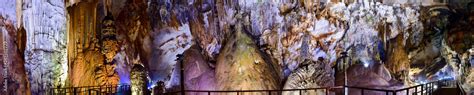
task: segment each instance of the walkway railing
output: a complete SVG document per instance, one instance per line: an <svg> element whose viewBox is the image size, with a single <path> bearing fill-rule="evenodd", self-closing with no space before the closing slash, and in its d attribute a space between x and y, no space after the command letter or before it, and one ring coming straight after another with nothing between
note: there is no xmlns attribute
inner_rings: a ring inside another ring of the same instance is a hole
<svg viewBox="0 0 474 95"><path fill-rule="evenodd" d="M441 80L439 81L431 82L423 84L413 86L400 89L379 89L363 87L347 86L324 87L316 88L294 89L288 89L266 90L233 90L225 91L203 90L186 90L182 91L170 92L160 94L155 92L155 95L184 95L185 93L190 94L208 95L225 94L232 94L236 95L249 94L255 94L257 93L261 95L280 95L283 93L289 93L292 95L298 94L301 95L305 95L309 93L318 92L318 95L321 94L329 95L332 94L342 94L349 93L346 95L351 95L355 94L360 95L367 95L365 94L376 95L432 95L435 90L442 87L461 88L458 82L454 80L449 81L447 80ZM118 95L130 95L131 93L130 85L107 85L105 86L92 86L76 87L54 88L51 89L45 94L50 95ZM465 93L460 88L461 94Z"/></svg>
<svg viewBox="0 0 474 95"><path fill-rule="evenodd" d="M358 94L359 95L364 95L368 94L373 95L376 93L376 95L432 95L432 94L438 87L447 86L449 86L445 84L452 84L456 85L457 82L453 80L454 81L439 80L441 81L436 81L418 85L413 86L400 89L394 89L390 90L386 89L378 89L362 87L348 86L325 87L319 88L296 89L291 89L269 90L236 90L224 91L202 90L189 90L170 92L164 93L164 95L184 95L184 93L193 93L201 95L205 94L209 95L222 94L232 94L239 95L251 93L256 93L264 95L279 95L283 92L297 92L293 94L295 94L299 93L299 95L305 95L302 93L304 93L312 91L316 92L317 90L322 91L326 94L324 95L329 95L329 93L337 93L342 94L348 92L346 93L350 93L346 95ZM346 88L350 91L345 91L344 88Z"/></svg>
<svg viewBox="0 0 474 95"><path fill-rule="evenodd" d="M459 89L458 93L459 91L461 95L467 95L467 94L463 88L462 87L462 83L458 82L456 84L457 88L459 88L458 91Z"/></svg>
<svg viewBox="0 0 474 95"><path fill-rule="evenodd" d="M340 86L336 87L327 87L315 88L297 89L290 89L272 90L230 90L222 91L204 90L186 90L183 92L188 93L194 93L202 95L203 94L211 95L212 94L230 94L235 93L233 94L240 95L246 93L259 93L265 95L278 95L278 93L289 92L295 92L300 94L301 95L303 93L313 91L315 92L319 90L319 91L323 91L326 94L328 94L332 92L337 89L343 89L343 86ZM182 91L177 91L175 92L170 92L164 94L166 95L172 95L183 94Z"/></svg>
<svg viewBox="0 0 474 95"><path fill-rule="evenodd" d="M130 85L104 85L102 86L92 86L74 87L66 87L62 88L62 87L55 88L51 88L51 89L47 91L47 95L114 95L119 94L126 95L130 95L131 92Z"/></svg>

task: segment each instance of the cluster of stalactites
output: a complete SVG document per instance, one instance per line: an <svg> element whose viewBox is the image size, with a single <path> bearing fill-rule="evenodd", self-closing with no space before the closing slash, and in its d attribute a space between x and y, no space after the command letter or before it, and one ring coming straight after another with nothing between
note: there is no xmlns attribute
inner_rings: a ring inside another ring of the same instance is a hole
<svg viewBox="0 0 474 95"><path fill-rule="evenodd" d="M260 2L255 2L239 3L241 7L241 11L248 12L251 26L251 34L260 38L259 43L264 47L264 51L271 55L277 62L290 70L294 70L298 66L297 64L302 62L303 58L315 60L322 58L329 63L335 63L341 52L346 52L355 46L365 47L361 51L375 52L373 54L384 51L376 47L402 34L404 39L404 43L409 40L411 42L418 43L422 40L416 38L422 29L422 23L419 19L420 14L418 6L404 6L397 4L389 5L378 2L355 2L348 4L337 2L320 3L307 1L303 2L281 2L264 1ZM265 17L265 15L271 15L275 14L271 17ZM363 56L371 58L369 55ZM233 14L239 14L237 11ZM350 55L354 57L359 55Z"/></svg>

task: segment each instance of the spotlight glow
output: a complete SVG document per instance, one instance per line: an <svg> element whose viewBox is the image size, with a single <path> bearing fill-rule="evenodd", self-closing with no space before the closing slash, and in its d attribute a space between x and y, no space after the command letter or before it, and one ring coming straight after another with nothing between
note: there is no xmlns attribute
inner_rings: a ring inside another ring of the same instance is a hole
<svg viewBox="0 0 474 95"><path fill-rule="evenodd" d="M366 67L366 69L369 65L369 63L363 63L364 67Z"/></svg>

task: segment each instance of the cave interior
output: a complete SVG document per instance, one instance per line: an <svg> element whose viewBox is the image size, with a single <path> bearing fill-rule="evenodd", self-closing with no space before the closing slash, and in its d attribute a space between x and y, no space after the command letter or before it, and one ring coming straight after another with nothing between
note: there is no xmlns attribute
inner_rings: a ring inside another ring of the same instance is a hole
<svg viewBox="0 0 474 95"><path fill-rule="evenodd" d="M0 0L0 33L2 45L0 47L0 89L6 95L30 95L99 94L138 95L187 94L191 95L228 94L260 95L265 94L288 95L388 95L408 95L432 93L439 95L459 93L466 95L474 95L474 19L474 2L470 0ZM454 92L450 91L449 87L454 88Z"/></svg>

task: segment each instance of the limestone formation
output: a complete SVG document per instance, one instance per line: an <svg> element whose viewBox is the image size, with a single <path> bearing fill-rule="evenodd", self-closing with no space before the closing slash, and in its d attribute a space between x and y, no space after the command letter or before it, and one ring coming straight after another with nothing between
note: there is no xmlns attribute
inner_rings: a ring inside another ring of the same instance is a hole
<svg viewBox="0 0 474 95"><path fill-rule="evenodd" d="M186 89L191 90L216 90L216 84L215 69L210 66L208 62L202 54L200 54L200 51L198 46L194 45L183 53L184 55L184 61L183 59L184 65L185 83ZM203 94L205 93L201 93L199 94ZM195 93L198 94L200 93Z"/></svg>
<svg viewBox="0 0 474 95"><path fill-rule="evenodd" d="M137 27L141 27L145 25L151 27L147 28L145 27L142 29L148 29L150 30L135 31L138 35L137 39L141 39L135 43L142 43L135 46L144 46L142 47L135 47L140 50L141 59L147 63L146 65L149 70L152 83L155 83L160 81L164 82L167 89L171 91L175 91L180 84L179 81L180 77L179 72L179 63L177 63L177 55L182 54L189 48L198 41L193 41L196 34L192 34L192 30L195 33L202 30L196 30L196 28L200 28L200 26L194 26L197 22L190 23L192 19L191 20L190 14L192 14L191 9L188 5L189 3L182 1L173 2L165 0L159 0L155 1L150 1L150 6L148 7L148 11L142 10L136 10L143 14L154 15L147 18L139 21L144 25L136 25ZM145 6L146 2L143 2L143 6ZM124 14L128 14L126 11Z"/></svg>
<svg viewBox="0 0 474 95"><path fill-rule="evenodd" d="M142 66L144 65L139 64L135 64L132 68L130 73L131 75L131 89L132 95L143 95L151 93L147 90L147 89L148 77L147 79L148 73L146 71L145 67Z"/></svg>
<svg viewBox="0 0 474 95"><path fill-rule="evenodd" d="M45 93L46 90L52 87L65 86L69 68L68 61L66 46L67 46L66 15L66 10L63 0L51 0L47 1L31 0L24 0L21 5L22 7L22 23L26 31L26 42L27 44L25 50L25 67L28 75L28 79L30 83L31 89L32 94L36 94Z"/></svg>
<svg viewBox="0 0 474 95"><path fill-rule="evenodd" d="M249 35L244 32L243 27L241 23L236 26L236 29L231 36L230 34L228 41L219 55L217 62L216 70L217 84L217 90L262 90L266 89L271 90L280 88L280 78L275 67L270 61L266 60L258 49L255 42L251 39ZM244 93L247 94L259 94L257 93Z"/></svg>
<svg viewBox="0 0 474 95"><path fill-rule="evenodd" d="M323 60L317 61L319 62L314 62L309 60L305 60L302 66L296 70L291 74L290 75L284 85L283 89L297 89L314 88L318 88L334 86L334 79L335 81L333 74L330 69L331 69L329 65L323 63ZM303 95L315 94L319 95L327 93L322 88L321 90L311 91L305 91L304 90ZM295 95L300 93L296 91L295 91L291 92L283 92L283 95Z"/></svg>
<svg viewBox="0 0 474 95"><path fill-rule="evenodd" d="M106 19L105 16L99 16L101 11L89 11L98 8L98 1L91 1L89 2L78 2L68 8L68 41L68 53L68 58L72 61L69 61L68 83L69 84L65 86L70 86L74 87L79 86L91 86L110 85L114 85L119 84L119 78L118 74L115 70L116 64L114 63L119 62L112 60L118 50L117 43L108 45L107 41L108 42L116 42L115 35L110 35L116 32L112 30L116 27L113 21L114 20L110 21L111 17L107 18L108 20L102 20ZM104 29L96 30L97 27L102 27ZM82 16L84 15L91 15L89 16ZM107 51L103 51L104 48ZM103 18L98 18L100 17L105 17ZM113 41L109 41L113 39ZM114 52L107 52L112 51Z"/></svg>
<svg viewBox="0 0 474 95"><path fill-rule="evenodd" d="M27 74L25 68L25 61L23 58L23 54L24 50L21 50L17 44L15 43L21 43L18 41L22 41L16 39L17 33L22 31L17 31L15 27L15 24L11 18L4 18L3 15L0 15L0 31L2 39L0 41L2 44L0 47L1 70L0 68L1 74L0 79L1 83L0 90L1 88L1 93L5 94L16 95L22 94L25 95L29 95L31 94L30 89L30 84L27 78Z"/></svg>

